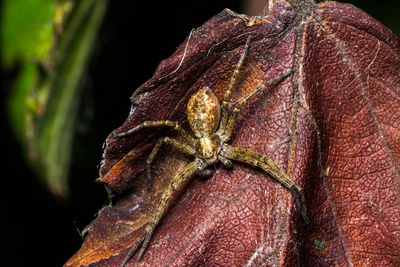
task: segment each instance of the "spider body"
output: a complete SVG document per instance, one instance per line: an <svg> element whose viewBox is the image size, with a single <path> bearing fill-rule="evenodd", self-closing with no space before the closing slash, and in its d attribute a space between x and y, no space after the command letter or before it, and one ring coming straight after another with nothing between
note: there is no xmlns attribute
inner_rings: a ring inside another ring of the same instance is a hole
<svg viewBox="0 0 400 267"><path fill-rule="evenodd" d="M217 98L208 87L203 87L188 100L186 115L191 129L195 136L195 139L189 134L177 123L170 121L147 121L126 132L117 134L114 138L121 138L129 135L143 128L164 126L173 128L183 137L182 141L168 137L160 139L154 147L147 160L147 170L149 190L151 185L151 165L162 144L172 145L180 151L194 157L193 161L185 166L183 170L173 178L168 188L162 195L153 213L152 217L147 224L144 231L131 248L121 266L125 265L141 244L142 246L135 263L139 263L150 241L153 232L170 205L169 201L174 193L181 190L191 179L196 174L204 176L209 176L213 173L208 167L220 162L226 167L232 167L232 161L238 161L263 170L292 192L305 222L308 223L303 193L301 187L286 174L271 160L259 154L242 148L230 146L228 143L231 137L240 108L259 91L269 85L282 81L292 74L291 70L261 84L252 92L237 103L233 111L228 117L228 107L231 97L231 91L234 86L250 44L250 38L248 38L224 96L221 107Z"/></svg>
<svg viewBox="0 0 400 267"><path fill-rule="evenodd" d="M190 127L197 138L194 143L194 147L196 152L198 168L197 169L198 174L204 174L202 172L206 165L210 165L215 164L218 160L218 156L221 150L221 138L216 132L220 119L220 106L218 100L211 90L207 87L202 88L190 98L187 107L187 116Z"/></svg>

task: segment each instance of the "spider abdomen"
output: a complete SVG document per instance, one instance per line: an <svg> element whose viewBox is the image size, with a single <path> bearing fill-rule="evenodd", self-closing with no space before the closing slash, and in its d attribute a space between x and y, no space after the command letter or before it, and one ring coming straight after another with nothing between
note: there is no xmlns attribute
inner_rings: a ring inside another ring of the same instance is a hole
<svg viewBox="0 0 400 267"><path fill-rule="evenodd" d="M204 87L193 95L190 99L187 106L187 117L191 128L194 134L198 137L204 137L208 136L214 132L217 128L219 124L220 118L220 106L217 97L213 93L208 87Z"/></svg>

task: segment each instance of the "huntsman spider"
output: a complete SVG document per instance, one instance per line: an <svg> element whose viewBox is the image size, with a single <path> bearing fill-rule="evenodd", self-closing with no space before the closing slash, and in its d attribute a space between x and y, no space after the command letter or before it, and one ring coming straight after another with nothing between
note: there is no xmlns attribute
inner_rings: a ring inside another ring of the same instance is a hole
<svg viewBox="0 0 400 267"><path fill-rule="evenodd" d="M281 184L292 192L301 213L306 223L308 223L304 197L302 188L287 175L270 159L257 153L238 147L233 147L228 144L235 126L236 120L241 108L245 104L261 90L267 86L283 81L292 74L292 69L261 84L253 91L238 102L229 117L228 105L231 99L231 92L235 85L240 70L250 45L250 36L244 46L240 59L235 68L224 96L221 108L217 98L208 87L203 87L189 99L187 106L187 119L195 137L190 136L178 123L169 120L157 121L146 121L128 131L116 134L114 138L122 138L132 134L144 128L153 127L169 127L175 130L182 137L183 141L168 137L161 138L153 148L147 160L147 176L149 188L151 184L150 170L152 162L163 144L171 145L181 152L194 157L193 161L187 164L181 172L174 177L166 190L162 195L154 211L143 232L129 250L121 266L125 266L142 243L142 247L136 260L137 265L142 258L151 239L153 232L168 209L170 199L174 192L183 188L192 178L196 174L209 177L213 171L207 168L219 162L225 167L232 168L232 161L238 161L263 170Z"/></svg>

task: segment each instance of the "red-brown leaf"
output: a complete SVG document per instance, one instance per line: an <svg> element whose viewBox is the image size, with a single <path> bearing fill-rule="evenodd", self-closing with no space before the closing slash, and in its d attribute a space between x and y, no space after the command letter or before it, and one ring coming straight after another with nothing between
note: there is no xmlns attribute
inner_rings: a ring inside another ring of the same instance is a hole
<svg viewBox="0 0 400 267"><path fill-rule="evenodd" d="M197 178L177 200L175 207L165 217L153 236L141 262L143 266L217 265L222 266L296 266L400 266L400 189L399 185L400 147L400 41L388 30L369 16L351 5L328 2L316 5L310 1L270 0L269 9L263 16L251 18L225 10L194 31L171 57L161 62L153 77L140 87L131 98L136 109L122 126L114 131L108 138L100 179L121 195L113 206L105 207L87 229L87 236L81 249L67 261L66 266L118 266L148 220L152 209L168 182L190 159L168 148L157 158L153 168L153 191L146 193L145 161L151 147L159 137L174 134L163 130L145 130L128 138L114 139L113 135L127 130L144 121L169 119L182 122L186 130L185 111L188 98L202 86L210 86L220 100L242 51L241 47L250 33L253 39L241 73L239 87L235 89L234 102L246 95L260 83L291 69L295 70L294 75L281 84L268 87L242 109L231 145L247 148L271 158L305 189L310 227L305 227L290 193L261 171L236 163L230 172L217 165L212 179ZM129 264L134 265L134 256Z"/></svg>

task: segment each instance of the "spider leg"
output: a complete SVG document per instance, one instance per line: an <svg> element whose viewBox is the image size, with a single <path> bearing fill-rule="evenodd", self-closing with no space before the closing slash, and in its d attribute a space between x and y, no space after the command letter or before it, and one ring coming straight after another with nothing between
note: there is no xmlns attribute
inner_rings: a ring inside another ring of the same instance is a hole
<svg viewBox="0 0 400 267"><path fill-rule="evenodd" d="M270 159L263 156L259 154L242 148L228 146L224 148L224 156L230 159L241 162L246 163L254 167L259 167L273 177L277 181L291 191L295 199L300 212L307 226L309 224L309 220L307 216L307 211L305 202L305 198L303 193L303 189L295 182L278 166Z"/></svg>
<svg viewBox="0 0 400 267"><path fill-rule="evenodd" d="M228 118L228 107L231 97L231 91L235 84L241 67L242 66L250 44L251 37L249 36L244 47L242 54L236 66L232 76L229 83L228 88L225 93L221 109L221 121L220 126L221 124L222 130L226 126L226 122Z"/></svg>
<svg viewBox="0 0 400 267"><path fill-rule="evenodd" d="M178 133L188 141L189 141L189 145L194 143L194 139L177 123L172 121L166 120L163 121L146 121L127 131L119 133L115 135L114 134L114 138L121 138L129 135L144 128L157 127L170 127L177 131Z"/></svg>
<svg viewBox="0 0 400 267"><path fill-rule="evenodd" d="M228 142L230 138L234 129L236 120L242 106L245 104L261 90L267 86L281 81L293 73L293 70L289 70L283 74L269 80L265 82L260 85L253 91L239 102L235 107L231 114L225 130L225 137L224 142Z"/></svg>
<svg viewBox="0 0 400 267"><path fill-rule="evenodd" d="M151 218L147 224L144 231L141 235L136 241L134 245L130 248L121 266L122 267L126 265L137 249L142 243L142 247L136 260L136 264L139 263L151 239L151 237L155 229L169 206L171 197L176 191L181 192L184 188L190 181L196 171L197 165L196 161L193 161L185 166L182 172L175 176L171 182L168 188L162 195L156 208L153 212L153 214Z"/></svg>
<svg viewBox="0 0 400 267"><path fill-rule="evenodd" d="M223 165L224 167L228 169L232 168L233 163L232 162L232 161L220 155L218 155L219 162L220 161Z"/></svg>
<svg viewBox="0 0 400 267"><path fill-rule="evenodd" d="M168 137L164 137L166 138L159 139L155 146L153 148L151 153L148 158L146 162L147 168L148 189L149 192L151 188L151 165L153 161L159 150L164 143L170 145L174 146L176 148L180 151L190 155L195 155L195 149L190 146L183 143L175 139Z"/></svg>

